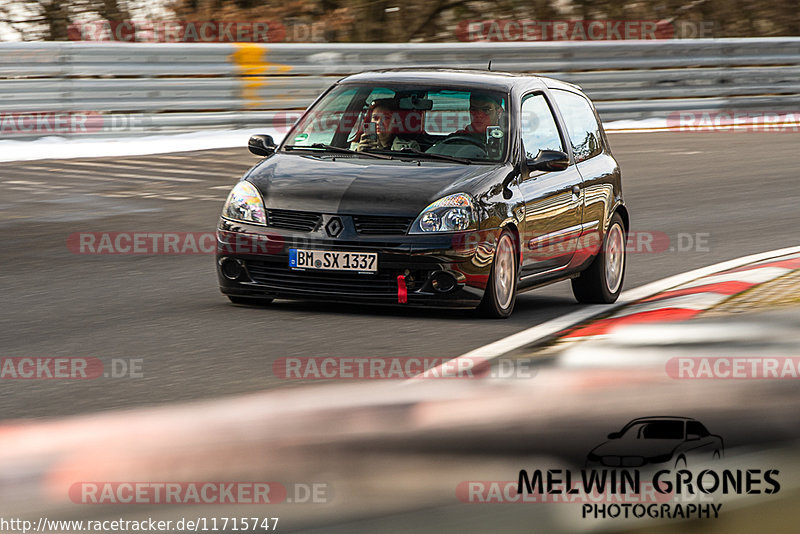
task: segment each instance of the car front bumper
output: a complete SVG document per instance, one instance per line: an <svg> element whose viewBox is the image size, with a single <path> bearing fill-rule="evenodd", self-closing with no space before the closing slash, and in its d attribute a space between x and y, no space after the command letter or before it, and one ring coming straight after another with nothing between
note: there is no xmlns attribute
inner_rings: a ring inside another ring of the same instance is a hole
<svg viewBox="0 0 800 534"><path fill-rule="evenodd" d="M221 292L232 297L306 299L327 301L465 308L474 308L480 303L486 286L494 254L494 244L500 229L432 235L364 236L342 235L340 239L331 239L326 236L282 230L221 219L217 231L217 272ZM302 270L289 267L289 250L293 248L333 251L374 252L378 253L378 272L369 274L341 271Z"/></svg>

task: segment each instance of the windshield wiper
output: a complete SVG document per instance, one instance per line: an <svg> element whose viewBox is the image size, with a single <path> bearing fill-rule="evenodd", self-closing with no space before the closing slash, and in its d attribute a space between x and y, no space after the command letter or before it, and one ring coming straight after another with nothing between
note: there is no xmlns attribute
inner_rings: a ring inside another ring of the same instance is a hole
<svg viewBox="0 0 800 534"><path fill-rule="evenodd" d="M394 159L392 156L361 151L358 151L347 148L330 145L322 143L316 143L309 145L287 145L282 148L290 150L315 149L323 149L328 151L341 153L363 155L374 158L381 159Z"/></svg>
<svg viewBox="0 0 800 534"><path fill-rule="evenodd" d="M470 164L473 162L467 159L443 154L429 153L423 151L408 147L404 147L398 152L412 154L420 156L433 158L456 162L464 164Z"/></svg>

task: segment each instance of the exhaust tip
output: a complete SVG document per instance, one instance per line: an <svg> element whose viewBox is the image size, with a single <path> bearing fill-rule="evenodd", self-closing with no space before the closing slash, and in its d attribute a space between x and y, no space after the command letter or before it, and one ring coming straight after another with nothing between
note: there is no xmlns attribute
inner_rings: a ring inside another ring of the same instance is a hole
<svg viewBox="0 0 800 534"><path fill-rule="evenodd" d="M453 275L444 271L440 271L433 274L430 279L432 288L439 293L447 293L456 287L457 281Z"/></svg>

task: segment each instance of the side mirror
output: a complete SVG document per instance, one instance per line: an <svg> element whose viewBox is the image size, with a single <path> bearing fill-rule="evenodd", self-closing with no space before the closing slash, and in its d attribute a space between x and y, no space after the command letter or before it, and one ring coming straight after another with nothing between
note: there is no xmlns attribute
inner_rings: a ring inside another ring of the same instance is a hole
<svg viewBox="0 0 800 534"><path fill-rule="evenodd" d="M567 154L561 151L545 150L540 150L536 157L533 159L527 159L526 163L529 170L537 170L549 172L558 171L562 171L568 168L569 164L569 158Z"/></svg>
<svg viewBox="0 0 800 534"><path fill-rule="evenodd" d="M612 440L617 439L618 439L621 437L621 433L617 432L613 432L609 434L608 434L607 438Z"/></svg>
<svg viewBox="0 0 800 534"><path fill-rule="evenodd" d="M256 155L265 157L274 153L277 146L273 139L270 135L254 135L249 138L248 144L248 148L250 152Z"/></svg>

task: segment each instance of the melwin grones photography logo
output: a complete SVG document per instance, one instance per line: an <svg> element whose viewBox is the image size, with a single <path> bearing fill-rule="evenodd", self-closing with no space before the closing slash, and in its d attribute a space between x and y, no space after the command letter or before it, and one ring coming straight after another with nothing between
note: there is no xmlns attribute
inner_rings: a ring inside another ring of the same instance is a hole
<svg viewBox="0 0 800 534"><path fill-rule="evenodd" d="M694 418L670 416L651 416L631 420L619 430L608 434L607 440L592 448L587 455L584 470L550 469L520 470L518 474L515 502L555 502L578 503L582 505L582 518L591 519L621 518L702 519L718 518L726 495L761 494L770 495L780 492L779 470L774 468L721 468L719 461L725 457L723 437L709 431L703 423Z"/></svg>

